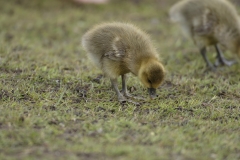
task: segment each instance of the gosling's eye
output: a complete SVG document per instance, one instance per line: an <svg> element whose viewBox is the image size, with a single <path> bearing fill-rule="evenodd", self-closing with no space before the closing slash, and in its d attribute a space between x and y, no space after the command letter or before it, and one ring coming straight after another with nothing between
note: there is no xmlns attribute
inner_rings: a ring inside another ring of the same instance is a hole
<svg viewBox="0 0 240 160"><path fill-rule="evenodd" d="M150 83L152 83L148 78L148 83L152 84Z"/></svg>

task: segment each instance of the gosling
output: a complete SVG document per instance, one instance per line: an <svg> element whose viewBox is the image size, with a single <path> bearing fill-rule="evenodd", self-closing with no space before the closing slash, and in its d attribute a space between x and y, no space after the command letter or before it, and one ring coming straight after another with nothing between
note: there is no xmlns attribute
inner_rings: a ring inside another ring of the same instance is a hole
<svg viewBox="0 0 240 160"><path fill-rule="evenodd" d="M112 85L117 95L119 102L126 102L128 97L132 97L127 93L126 80L126 74L130 72L137 76L145 87L147 87L151 99L156 98L156 89L160 86L164 79L165 74L165 70L162 64L159 60L158 55L156 49L152 45L152 43L148 35L134 25L126 23L114 22L112 23L106 23L98 25L94 27L84 34L82 38L82 45L88 54L89 59L92 60L95 65L102 70L105 76L109 77ZM122 80L122 93L119 91L118 86L117 79L121 74Z"/></svg>
<svg viewBox="0 0 240 160"><path fill-rule="evenodd" d="M191 37L197 47L198 47L201 54L208 67L214 71L218 65L225 65L229 66L236 62L234 61L229 61L225 59L219 47L219 44L225 47L234 53L240 55L240 23L237 11L234 7L229 1L225 0L182 0L171 7L169 13L171 20L179 24L183 32L186 36ZM215 65L211 64L206 55L206 46L214 45L217 54L216 59Z"/></svg>

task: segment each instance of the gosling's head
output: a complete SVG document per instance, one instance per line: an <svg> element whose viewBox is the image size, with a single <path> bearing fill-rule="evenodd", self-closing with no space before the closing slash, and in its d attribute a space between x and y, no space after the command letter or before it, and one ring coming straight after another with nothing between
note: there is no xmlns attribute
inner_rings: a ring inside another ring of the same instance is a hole
<svg viewBox="0 0 240 160"><path fill-rule="evenodd" d="M143 84L145 86L149 89L148 90L151 100L152 99L156 97L156 88L158 88L160 86L164 79L165 75L165 71L163 65L158 61L154 59L153 60L149 60L146 62L142 63L139 71L138 76L140 80Z"/></svg>

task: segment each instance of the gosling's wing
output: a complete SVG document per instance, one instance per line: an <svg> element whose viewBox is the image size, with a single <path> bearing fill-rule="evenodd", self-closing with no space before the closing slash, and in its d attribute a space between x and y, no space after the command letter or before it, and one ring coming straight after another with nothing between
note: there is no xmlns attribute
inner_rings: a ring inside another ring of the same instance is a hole
<svg viewBox="0 0 240 160"><path fill-rule="evenodd" d="M112 49L111 47L111 50L104 54L105 57L114 61L123 61L124 58L126 54L125 48L123 42L123 40L118 37L115 37L112 42L111 45Z"/></svg>
<svg viewBox="0 0 240 160"><path fill-rule="evenodd" d="M217 23L217 18L211 10L207 9L205 9L201 17L198 17L199 19L195 21L195 25L193 22L193 31L196 35L203 36L211 35L213 33L214 29L218 22Z"/></svg>
<svg viewBox="0 0 240 160"><path fill-rule="evenodd" d="M104 54L104 58L105 57L114 61L122 61L123 60L125 55L125 51L123 50L112 50Z"/></svg>

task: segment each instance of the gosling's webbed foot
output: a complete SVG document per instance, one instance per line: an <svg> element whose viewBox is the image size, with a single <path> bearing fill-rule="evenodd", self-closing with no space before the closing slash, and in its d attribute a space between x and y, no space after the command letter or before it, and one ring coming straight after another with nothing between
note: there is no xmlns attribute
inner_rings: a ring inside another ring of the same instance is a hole
<svg viewBox="0 0 240 160"><path fill-rule="evenodd" d="M219 46L219 45L216 44L215 47L217 53L216 60L214 65L217 66L221 65L222 66L227 65L225 66L230 66L234 64L235 63L237 62L233 60L232 61L225 59L223 54Z"/></svg>
<svg viewBox="0 0 240 160"><path fill-rule="evenodd" d="M138 100L142 101L146 101L146 99L141 97L136 96L132 96L132 98Z"/></svg>
<svg viewBox="0 0 240 160"><path fill-rule="evenodd" d="M214 66L217 66L215 67L220 66L230 66L236 63L236 61L234 60L218 59L217 59L214 64Z"/></svg>
<svg viewBox="0 0 240 160"><path fill-rule="evenodd" d="M205 69L206 72L210 71L214 72L218 69L213 65L209 65L209 63L206 67L206 71Z"/></svg>
<svg viewBox="0 0 240 160"><path fill-rule="evenodd" d="M132 100L128 99L124 98L126 99L119 99L117 100L121 103L119 104L124 104L128 103L133 104L137 106L140 106L141 104Z"/></svg>
<svg viewBox="0 0 240 160"><path fill-rule="evenodd" d="M145 99L141 97L134 96L126 92L122 91L121 92L124 96L124 97L132 99L141 100L145 101Z"/></svg>
<svg viewBox="0 0 240 160"><path fill-rule="evenodd" d="M127 101L132 104L137 105L135 106L140 106L142 104L134 101L132 100L130 100L128 99Z"/></svg>
<svg viewBox="0 0 240 160"><path fill-rule="evenodd" d="M214 66L210 66L207 68L211 71L216 71L218 69Z"/></svg>
<svg viewBox="0 0 240 160"><path fill-rule="evenodd" d="M118 96L118 101L122 104L130 103L135 105L138 106L141 104L130 99L125 98L122 94L121 96Z"/></svg>
<svg viewBox="0 0 240 160"><path fill-rule="evenodd" d="M118 95L118 101L121 103L126 103L127 101L127 99L122 95Z"/></svg>

